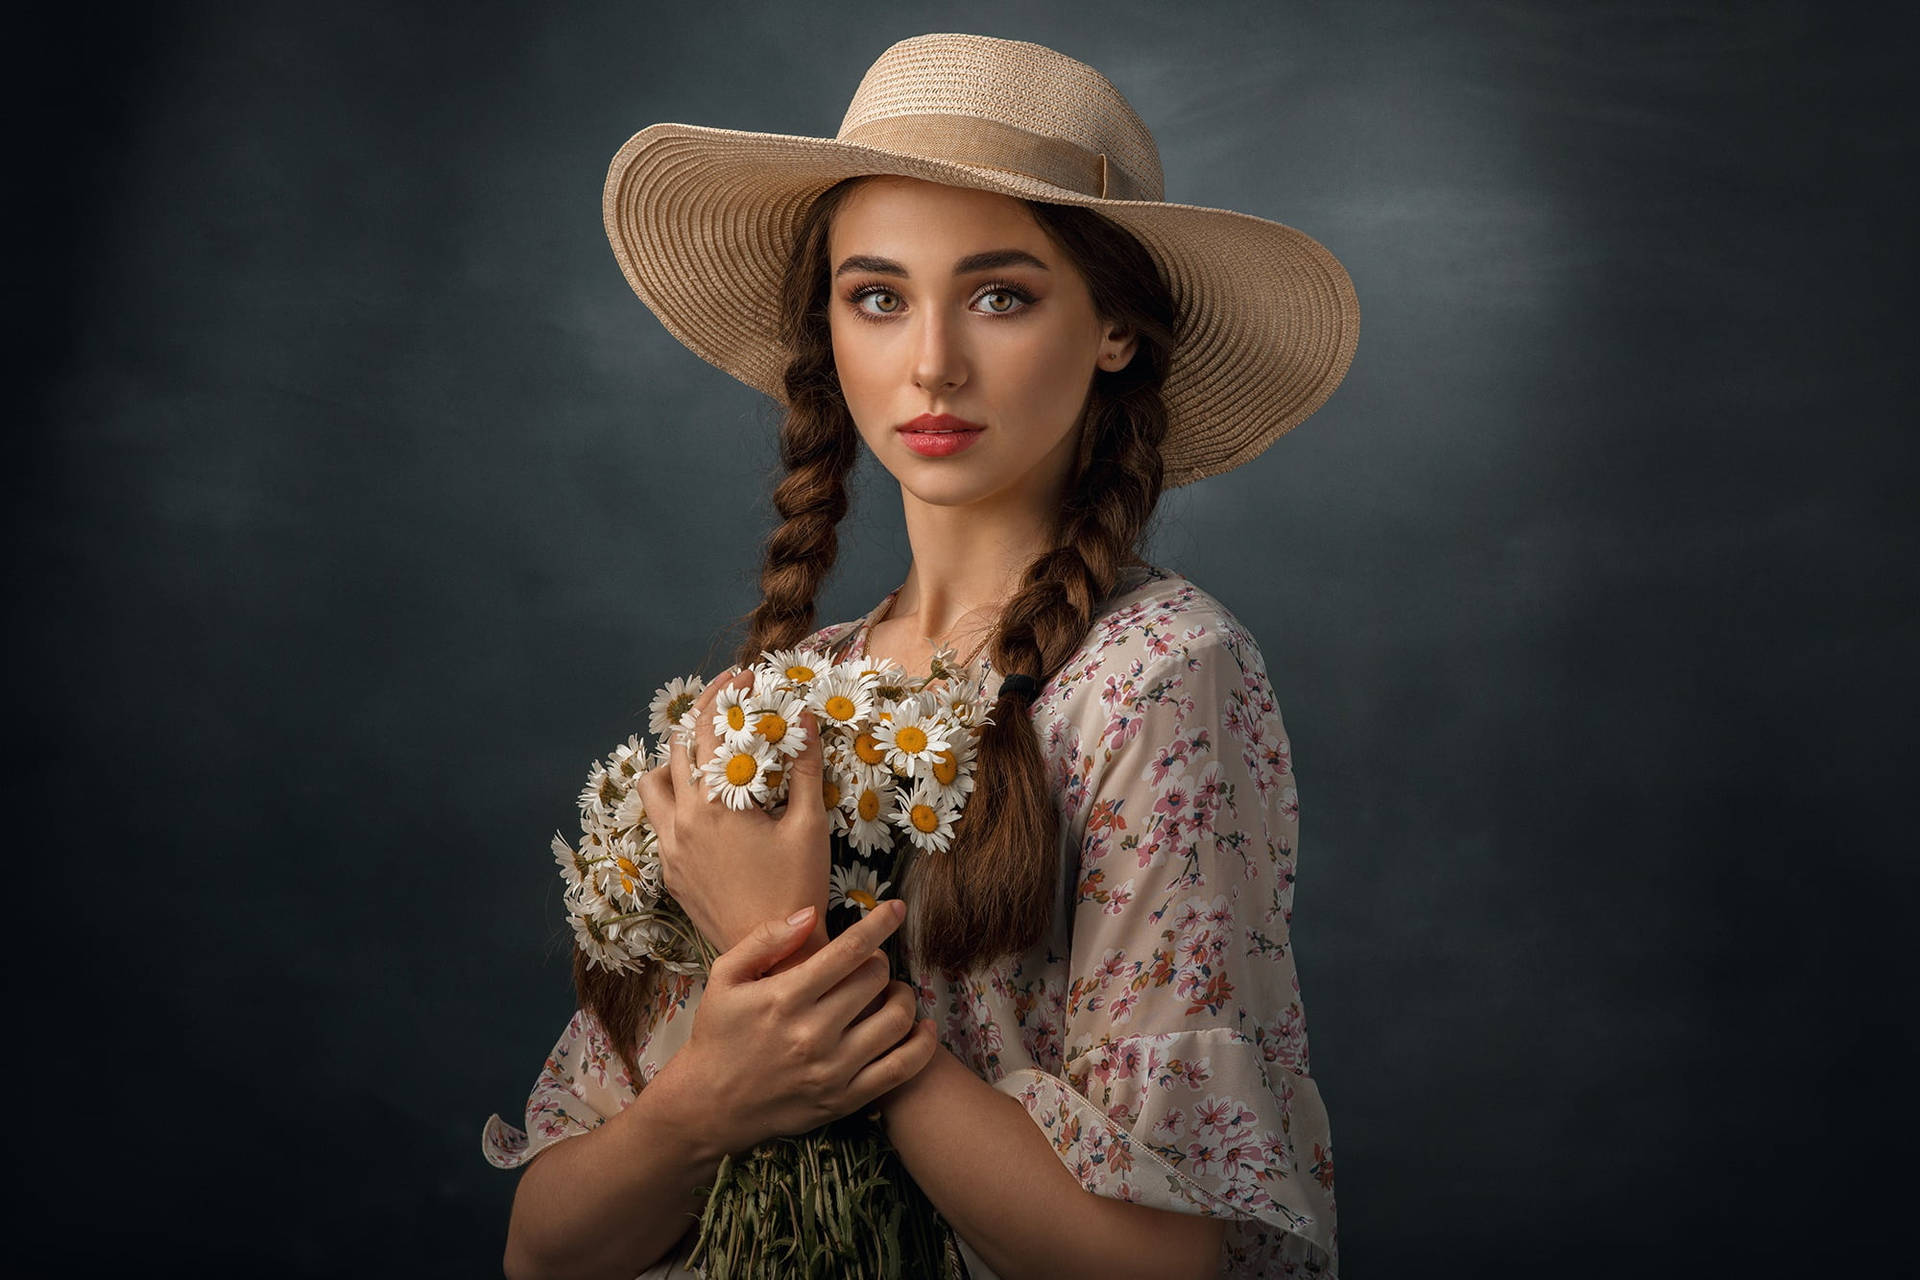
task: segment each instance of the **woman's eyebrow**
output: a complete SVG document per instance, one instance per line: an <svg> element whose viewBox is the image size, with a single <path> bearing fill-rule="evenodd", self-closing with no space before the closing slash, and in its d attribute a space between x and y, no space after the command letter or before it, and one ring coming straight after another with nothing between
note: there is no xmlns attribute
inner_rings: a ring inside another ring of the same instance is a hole
<svg viewBox="0 0 1920 1280"><path fill-rule="evenodd" d="M957 276L976 271L1013 266L1028 266L1043 270L1049 270L1048 266L1032 254L1020 249L1007 248L976 253L962 258L954 265L953 274ZM870 255L852 255L842 261L835 271L835 277L854 272L865 272L910 278L910 274L902 264L887 258Z"/></svg>

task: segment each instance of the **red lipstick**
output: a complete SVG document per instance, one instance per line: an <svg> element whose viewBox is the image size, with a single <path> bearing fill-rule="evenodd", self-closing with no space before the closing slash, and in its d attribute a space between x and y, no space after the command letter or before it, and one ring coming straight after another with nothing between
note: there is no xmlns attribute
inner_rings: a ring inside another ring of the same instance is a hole
<svg viewBox="0 0 1920 1280"><path fill-rule="evenodd" d="M896 428L900 438L906 446L922 456L939 457L955 454L967 448L985 430L984 426L947 414L924 414Z"/></svg>

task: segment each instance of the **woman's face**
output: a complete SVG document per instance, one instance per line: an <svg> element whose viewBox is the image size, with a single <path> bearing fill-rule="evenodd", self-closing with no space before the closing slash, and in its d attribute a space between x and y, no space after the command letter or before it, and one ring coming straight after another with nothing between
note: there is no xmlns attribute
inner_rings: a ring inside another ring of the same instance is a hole
<svg viewBox="0 0 1920 1280"><path fill-rule="evenodd" d="M834 216L828 239L832 346L842 392L861 437L904 489L933 506L964 506L998 499L1052 512L1071 469L1077 445L1075 428L1096 370L1123 367L1135 344L1097 317L1084 279L1018 200L1003 195L890 176L867 179L851 193ZM971 434L932 436L903 433L898 429L926 414L951 416L979 429Z"/></svg>

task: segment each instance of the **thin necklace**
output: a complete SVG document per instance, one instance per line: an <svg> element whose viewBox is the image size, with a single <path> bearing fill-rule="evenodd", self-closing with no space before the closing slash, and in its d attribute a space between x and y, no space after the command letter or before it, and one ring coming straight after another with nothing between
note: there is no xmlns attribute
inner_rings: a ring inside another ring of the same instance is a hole
<svg viewBox="0 0 1920 1280"><path fill-rule="evenodd" d="M891 614L900 588L896 588L886 603L883 615L878 619L868 623L861 639L862 651L870 653L872 632L880 623L892 620ZM981 652L993 638L994 630L990 628L981 640L957 665L970 669ZM923 635L921 639L936 650L945 647L932 637Z"/></svg>

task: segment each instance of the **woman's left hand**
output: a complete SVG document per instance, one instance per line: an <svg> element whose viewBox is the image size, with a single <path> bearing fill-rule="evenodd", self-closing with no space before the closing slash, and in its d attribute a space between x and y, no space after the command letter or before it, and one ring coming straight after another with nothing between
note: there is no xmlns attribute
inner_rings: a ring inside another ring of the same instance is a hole
<svg viewBox="0 0 1920 1280"><path fill-rule="evenodd" d="M711 683L695 703L691 751L682 732L673 731L668 764L641 775L637 784L647 815L659 837L664 886L707 940L719 951L728 951L760 921L784 916L812 904L816 909L814 937L791 959L794 964L824 943L830 864L830 832L822 784L823 760L818 726L809 712L787 731L804 733L805 748L788 763L788 801L778 818L753 805L737 811L711 798L698 770L711 756L719 740L712 726L711 704L723 687L750 682L751 674L743 672Z"/></svg>

